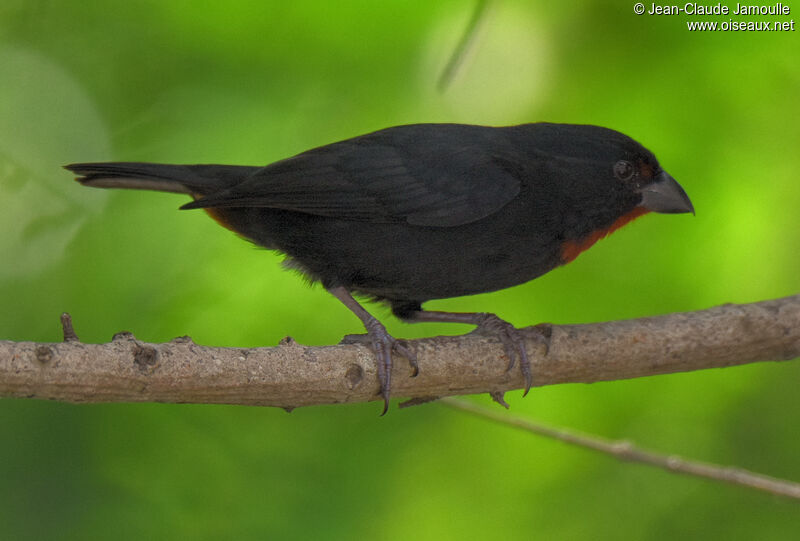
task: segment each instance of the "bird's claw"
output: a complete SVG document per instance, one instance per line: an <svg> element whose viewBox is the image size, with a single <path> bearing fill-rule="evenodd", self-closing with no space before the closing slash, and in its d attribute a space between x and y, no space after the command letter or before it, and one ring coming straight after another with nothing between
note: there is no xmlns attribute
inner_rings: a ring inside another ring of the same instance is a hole
<svg viewBox="0 0 800 541"><path fill-rule="evenodd" d="M412 369L411 377L415 377L419 371L416 355L404 340L398 340L391 336L380 322L376 320L367 325L367 335L371 342L372 348L376 356L378 378L380 385L380 393L383 399L384 407L381 415L385 415L388 411L391 392L392 352L397 353L407 359Z"/></svg>
<svg viewBox="0 0 800 541"><path fill-rule="evenodd" d="M476 331L481 332L487 332L498 336L503 344L509 361L506 371L509 372L515 367L517 357L520 363L520 369L523 375L525 383L523 396L527 395L532 385L531 364L525 344L525 337L521 331L508 322L491 313L482 313L480 317ZM544 347L545 356L549 350L550 333L537 327L535 337ZM508 407L503 398L502 394L490 393L493 399L504 407Z"/></svg>
<svg viewBox="0 0 800 541"><path fill-rule="evenodd" d="M396 339L394 341L393 351L407 359L411 369L410 377L416 377L419 373L419 368L416 355L410 347L406 340Z"/></svg>

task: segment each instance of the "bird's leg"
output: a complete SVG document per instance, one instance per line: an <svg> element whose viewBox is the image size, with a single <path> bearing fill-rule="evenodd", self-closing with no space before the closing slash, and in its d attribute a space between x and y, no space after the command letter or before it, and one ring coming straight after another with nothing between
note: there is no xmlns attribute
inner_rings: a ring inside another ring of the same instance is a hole
<svg viewBox="0 0 800 541"><path fill-rule="evenodd" d="M366 329L376 356L378 377L380 384L381 394L384 400L384 407L382 415L388 411L391 389L392 352L395 351L409 360L413 370L413 376L417 373L417 360L413 352L401 342L389 335L383 324L363 308L352 296L347 289L338 285L327 290L338 299L354 313L362 322Z"/></svg>
<svg viewBox="0 0 800 541"><path fill-rule="evenodd" d="M476 325L478 332L489 332L500 337L509 358L507 372L513 368L517 357L519 357L521 371L524 377L525 383L524 395L528 393L532 385L532 377L529 357L525 345L524 339L519 330L509 323L492 313L465 313L417 310L401 314L405 320L411 322L436 322L459 323ZM545 345L545 355L549 347L549 337L543 333L539 333L540 341ZM496 396L492 394L493 399L502 405L507 406L502 399L502 394Z"/></svg>

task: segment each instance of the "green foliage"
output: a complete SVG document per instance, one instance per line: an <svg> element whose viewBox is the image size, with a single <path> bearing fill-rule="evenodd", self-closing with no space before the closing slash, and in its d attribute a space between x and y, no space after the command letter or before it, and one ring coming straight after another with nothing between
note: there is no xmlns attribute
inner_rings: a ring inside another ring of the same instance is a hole
<svg viewBox="0 0 800 541"><path fill-rule="evenodd" d="M280 257L240 241L198 212L177 212L185 198L166 194L88 190L73 183L60 164L109 159L174 162L265 164L321 144L396 124L429 121L511 124L540 120L600 124L625 132L651 148L692 197L698 216L649 216L613 235L569 265L529 284L491 294L429 303L435 309L494 311L516 324L589 322L696 309L727 302L749 302L796 293L800 284L798 220L800 155L800 50L796 33L688 32L685 16L636 16L628 3L492 2L458 74L444 94L436 91L437 79L470 16L471 4L459 2L190 2L186 1L24 2L11 0L0 6L0 299L0 339L58 341L58 314L70 310L83 341L105 341L123 328L150 342L188 334L201 344L246 346L271 345L287 334L306 344L329 344L361 329L358 321L331 297L280 268ZM671 539L688 534L708 539L792 538L797 533L797 507L764 495L629 465L490 425L432 404L379 416L378 404L311 408L293 412L232 406L122 405L78 406L22 400L0 401L0 522L5 539L346 539L541 538L558 539ZM800 480L800 440L796 435L798 363L793 362L582 386L560 386L507 396L515 411L547 422L634 440L645 446ZM373 306L395 336L416 337L467 331L459 326L407 326Z"/></svg>

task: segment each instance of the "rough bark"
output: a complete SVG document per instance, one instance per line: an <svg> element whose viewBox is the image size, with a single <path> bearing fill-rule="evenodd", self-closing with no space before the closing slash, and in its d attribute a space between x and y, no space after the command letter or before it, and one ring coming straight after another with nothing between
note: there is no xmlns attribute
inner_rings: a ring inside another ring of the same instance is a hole
<svg viewBox="0 0 800 541"><path fill-rule="evenodd" d="M365 345L303 346L289 339L275 347L253 348L225 348L201 346L184 337L162 344L143 343L123 332L107 344L83 344L66 323L64 343L0 342L0 396L37 398L76 402L163 402L222 403L290 407L379 400L375 363L371 349ZM579 325L548 325L524 329L531 358L535 385L613 380L766 361L788 360L800 356L800 294L781 299L743 305L729 304L701 311L603 323ZM411 379L405 359L395 357L392 395L414 399L521 389L524 380L518 369L507 371L508 358L500 341L492 337L472 334L455 337L438 337L408 342L419 358L420 375ZM550 333L550 346L546 356L538 333Z"/></svg>

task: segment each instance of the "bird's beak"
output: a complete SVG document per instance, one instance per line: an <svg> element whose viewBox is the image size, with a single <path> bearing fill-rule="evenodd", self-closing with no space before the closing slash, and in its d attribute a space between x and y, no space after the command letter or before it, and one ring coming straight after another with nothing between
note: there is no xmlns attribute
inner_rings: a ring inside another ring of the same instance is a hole
<svg viewBox="0 0 800 541"><path fill-rule="evenodd" d="M640 206L654 212L661 213L695 213L694 208L688 196L681 186L667 172L663 171L656 176L653 182L641 188L642 200Z"/></svg>

